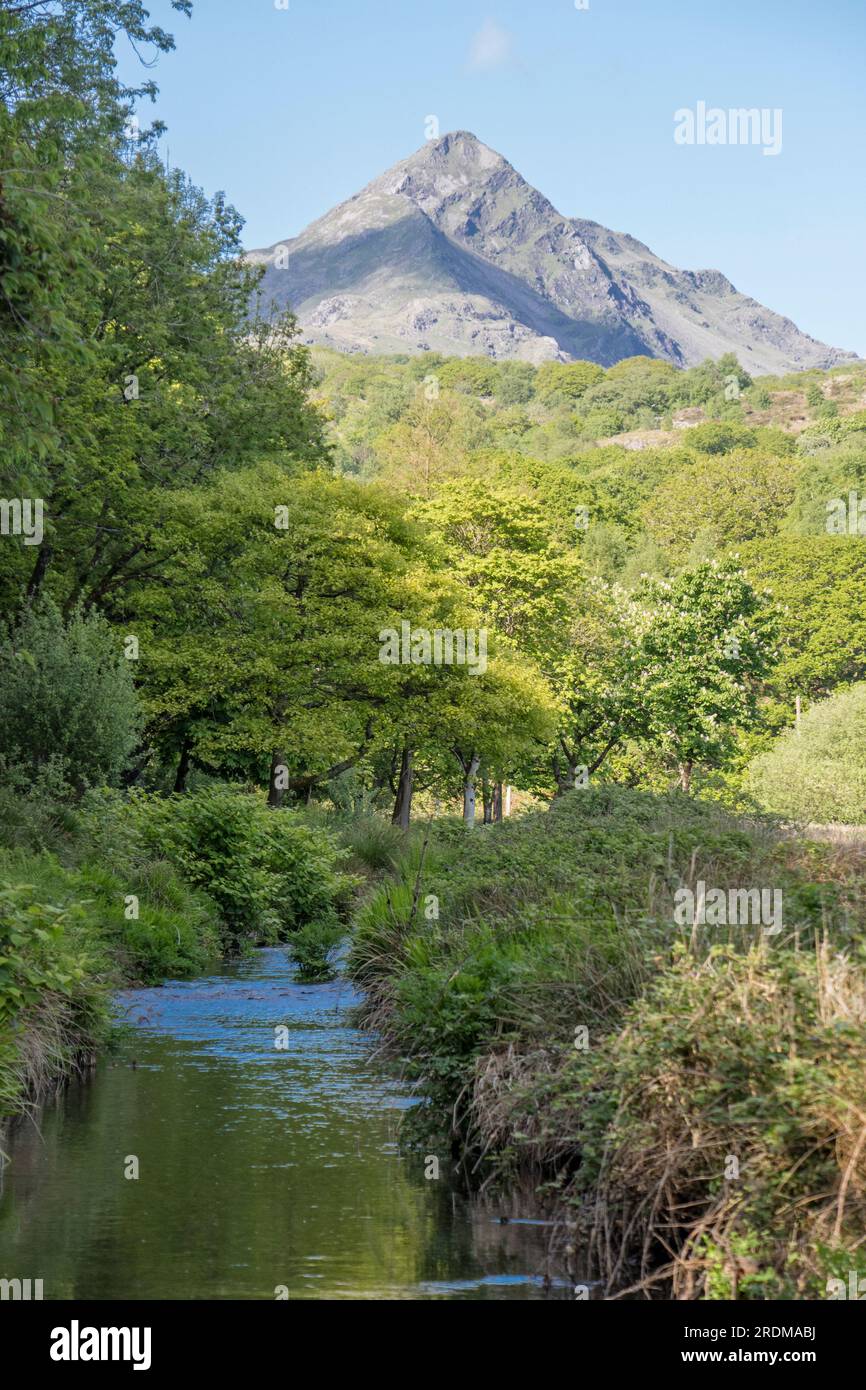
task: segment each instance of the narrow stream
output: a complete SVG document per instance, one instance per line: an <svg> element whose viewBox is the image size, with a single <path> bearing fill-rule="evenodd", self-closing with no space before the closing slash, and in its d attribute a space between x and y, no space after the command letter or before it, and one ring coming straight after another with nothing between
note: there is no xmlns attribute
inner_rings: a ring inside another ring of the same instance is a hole
<svg viewBox="0 0 866 1390"><path fill-rule="evenodd" d="M282 949L265 949L208 977L123 993L120 1002L131 1027L119 1050L32 1119L17 1123L3 1143L9 1159L0 1178L0 1278L42 1279L45 1299L274 1299L279 1289L292 1298L533 1299L570 1297L570 1290L558 1281L546 1286L548 1228L519 1206L481 1205L449 1188L446 1155L441 1156L439 1181L424 1179L424 1155L400 1155L396 1131L409 1098L368 1060L369 1040L347 1025L346 1014L356 997L344 979L327 985L297 984Z"/></svg>

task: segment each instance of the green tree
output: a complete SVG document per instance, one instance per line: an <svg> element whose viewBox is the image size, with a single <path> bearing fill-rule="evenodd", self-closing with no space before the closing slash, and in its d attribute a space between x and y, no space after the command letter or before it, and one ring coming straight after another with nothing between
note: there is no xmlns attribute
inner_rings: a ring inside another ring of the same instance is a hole
<svg viewBox="0 0 866 1390"><path fill-rule="evenodd" d="M558 794L583 783L579 780L594 775L625 737L636 737L646 730L647 708L637 666L639 655L638 647L642 610L621 588L597 582L587 586L553 662L551 680L559 708L558 728L549 756Z"/></svg>
<svg viewBox="0 0 866 1390"><path fill-rule="evenodd" d="M756 725L761 683L774 661L775 617L764 599L752 588L736 560L703 563L669 581L646 580L637 594L647 609L640 645L635 697L648 714L647 737L661 756L677 765L680 788L689 792L694 766L718 767L730 753L737 733Z"/></svg>
<svg viewBox="0 0 866 1390"><path fill-rule="evenodd" d="M474 607L499 633L538 662L558 645L573 608L580 571L573 521L570 545L560 539L539 501L524 487L471 477L445 482L431 499L415 507L415 514L443 540L449 568L468 589Z"/></svg>
<svg viewBox="0 0 866 1390"><path fill-rule="evenodd" d="M24 589L30 598L47 588L68 613L80 597L118 613L139 576L156 574L167 556L161 533L164 493L267 454L315 462L324 456L322 420L305 401L312 381L307 354L291 345L292 321L268 325L249 313L258 274L242 260L239 218L220 196L209 201L179 173L165 173L147 135L129 140L123 130L137 98L154 93L151 81L135 92L120 86L114 75L113 40L122 33L146 50L171 48L170 36L150 25L139 0L66 0L24 5L0 16L0 43L11 64L0 108L0 152L5 173L0 195L0 433L3 494L37 497L45 504L45 539L37 549L5 544L0 555L0 600L10 609ZM173 7L188 13L187 0Z"/></svg>
<svg viewBox="0 0 866 1390"><path fill-rule="evenodd" d="M561 363L553 361L545 362L538 368L535 379L535 392L541 401L550 401L559 398L572 402L581 399L587 390L603 380L605 375L604 369L597 364L587 361L580 360L569 363Z"/></svg>
<svg viewBox="0 0 866 1390"><path fill-rule="evenodd" d="M798 471L797 461L766 454L759 450L735 450L729 453L700 454L660 484L642 508L642 515L650 535L679 558L684 558L697 538L703 537L705 545L717 550L759 537L771 536L779 530L796 495Z"/></svg>
<svg viewBox="0 0 866 1390"><path fill-rule="evenodd" d="M825 535L779 535L769 544L757 541L739 548L738 558L755 589L769 593L778 612L778 659L769 683L776 696L785 700L789 713L797 693L807 699L821 699L847 685L866 680L866 547L861 537Z"/></svg>

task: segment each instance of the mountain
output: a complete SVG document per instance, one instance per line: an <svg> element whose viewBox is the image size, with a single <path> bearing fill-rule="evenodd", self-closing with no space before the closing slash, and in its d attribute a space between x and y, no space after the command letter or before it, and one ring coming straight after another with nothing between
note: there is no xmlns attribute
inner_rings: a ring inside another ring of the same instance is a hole
<svg viewBox="0 0 866 1390"><path fill-rule="evenodd" d="M248 253L251 261L265 264L264 303L295 310L306 341L341 350L382 353L435 351L450 355L483 355L530 360L587 358L606 366L631 355L651 355L685 367L732 350L754 374L829 367L857 357L804 335L792 322L743 295L717 270L683 271L668 265L639 241L586 220L564 217L501 156L467 132L458 131L424 146L291 239Z"/></svg>

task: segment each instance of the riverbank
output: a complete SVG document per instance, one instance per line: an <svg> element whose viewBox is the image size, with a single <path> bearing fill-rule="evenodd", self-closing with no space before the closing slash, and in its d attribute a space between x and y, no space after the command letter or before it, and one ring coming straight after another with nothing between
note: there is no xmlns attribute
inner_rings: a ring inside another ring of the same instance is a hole
<svg viewBox="0 0 866 1390"><path fill-rule="evenodd" d="M351 906L359 902L347 969L358 991L357 1016L423 1099L407 1113L403 1136L444 1173L457 1165L468 1185L494 1195L534 1190L556 1217L554 1254L574 1282L597 1283L609 1298L630 1292L684 1298L822 1297L828 1279L864 1269L859 1242L866 1216L866 1126L861 1097L866 1054L866 948L863 929L866 852L862 844L798 839L767 821L736 819L709 803L610 786L568 794L543 811L472 830L446 818L404 837L384 823L266 809L260 797L218 785L176 799L93 794L49 824L35 815L4 820L10 845L0 851L0 928L3 948L0 1110L13 1115L94 1059L112 1035L111 993L121 986L194 976L257 945L305 938L312 951L346 929ZM724 903L773 904L768 919L721 922L708 909L720 889ZM361 868L374 879L363 899L356 897ZM704 904L688 919L682 902Z"/></svg>
<svg viewBox="0 0 866 1390"><path fill-rule="evenodd" d="M31 790L28 796L4 794L0 870L0 1119L17 1113L93 1061L112 1033L111 992L123 986L196 976L219 960L233 958L254 946L311 935L326 949L343 931L356 880L344 870L347 853L327 830L289 812L269 813L261 796L218 784L182 797L163 798L94 791L74 804L58 804L47 788Z"/></svg>
<svg viewBox="0 0 866 1390"><path fill-rule="evenodd" d="M530 1179L558 1202L561 1248L576 1277L600 1278L609 1297L631 1290L657 1297L803 1298L824 1296L827 1279L861 1267L866 1185L862 1078L866 1064L866 957L864 953L864 854L861 846L792 841L767 822L739 820L696 800L609 787L569 793L550 810L466 834L454 824L437 824L426 845L417 838L396 882L383 885L361 912L348 969L365 994L361 1020L378 1032L427 1100L411 1120L427 1148L459 1155L471 1180L490 1185ZM709 889L782 892L783 930L765 924L677 924L678 891Z"/></svg>

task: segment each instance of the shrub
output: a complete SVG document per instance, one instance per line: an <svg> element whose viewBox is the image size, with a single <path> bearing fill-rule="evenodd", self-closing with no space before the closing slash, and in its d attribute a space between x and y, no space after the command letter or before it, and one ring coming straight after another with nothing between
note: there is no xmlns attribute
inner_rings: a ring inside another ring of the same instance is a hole
<svg viewBox="0 0 866 1390"><path fill-rule="evenodd" d="M0 640L0 745L9 761L26 768L35 776L49 761L63 766L76 786L117 781L139 737L142 722L129 662L124 659L117 635L100 615L76 610L67 622L51 600L44 599L36 606L26 608L17 623L8 622Z"/></svg>
<svg viewBox="0 0 866 1390"><path fill-rule="evenodd" d="M670 971L657 977L626 1017L622 1029L563 1088L570 1096L583 1161L572 1188L596 1270L612 1289L628 1274L646 1290L666 1284L675 1298L782 1298L823 1296L834 1256L847 1249L850 1264L866 1220L866 1149L863 1145L862 1078L866 1055L866 991L862 969L824 944L815 955L764 945L739 955L731 946L717 947L701 962L681 947Z"/></svg>
<svg viewBox="0 0 866 1390"><path fill-rule="evenodd" d="M337 827L341 842L349 851L353 859L374 873L395 872L406 849L406 836L400 829L381 817L373 813L349 820L341 820Z"/></svg>
<svg viewBox="0 0 866 1390"><path fill-rule="evenodd" d="M381 1032L415 1077L423 1079L434 1112L456 1116L457 1124L471 1121L471 1078L476 1060L496 1037L515 1036L525 1050L550 1043L568 1047L576 1021L612 1027L654 967L651 961L673 941L673 893L678 885L700 877L715 883L791 882L774 841L757 829L750 832L715 807L677 794L661 797L611 786L565 794L551 809L467 833L459 822L436 822L429 845L415 839L401 865L398 883L385 882L361 909L349 956L349 971L366 993L361 1018ZM829 897L820 891L814 901L789 904L804 926L819 923ZM466 1016L456 1039L454 1021Z"/></svg>
<svg viewBox="0 0 866 1390"><path fill-rule="evenodd" d="M574 1203L584 1231L574 1245L590 1251L610 1292L644 1280L647 1292L676 1287L681 1297L763 1294L772 1298L815 1286L844 1248L850 1257L863 1203L855 1079L866 1061L862 1019L866 997L857 926L863 912L862 852L786 839L761 819L737 820L717 807L676 794L660 796L612 785L566 793L550 810L467 832L456 822L435 823L429 843L413 841L395 884L385 882L363 907L350 951L349 971L365 992L360 1021L375 1030L427 1099L409 1114L410 1137L452 1144L464 1153L467 1173L528 1178ZM768 944L759 927L678 927L672 914L675 889L698 881L725 887L771 885L783 889L785 933ZM733 1153L750 1169L741 1187L724 1186L725 1157ZM577 1028L587 1028L586 1049L577 1046ZM844 1174L854 1159L844 1202Z"/></svg>
<svg viewBox="0 0 866 1390"><path fill-rule="evenodd" d="M354 879L338 870L339 863L348 857L348 851L338 848L336 837L323 828L307 824L302 817L285 811L274 812L266 809L260 799L251 798L256 814L255 858L268 875L271 886L270 902L285 933L309 925L332 926L347 913L355 883Z"/></svg>
<svg viewBox="0 0 866 1390"><path fill-rule="evenodd" d="M0 854L0 879L11 887L26 885L36 901L75 913L80 940L103 961L103 973L116 984L162 981L166 976L177 977L195 974L220 956L220 940L216 908L205 896L186 885L168 862L133 856L109 865L98 858L96 845L79 846L84 857L80 867L66 868L51 854L30 855L20 851Z"/></svg>
<svg viewBox="0 0 866 1390"><path fill-rule="evenodd" d="M138 796L130 803L134 821L151 851L171 860L192 887L205 890L218 907L227 949L236 949L245 941L276 939L276 915L270 906L272 884L257 855L255 799L221 787L166 798Z"/></svg>
<svg viewBox="0 0 866 1390"><path fill-rule="evenodd" d="M82 1055L90 1052L108 1027L108 1000L99 972L103 962L93 951L85 928L87 904L73 901L63 907L41 901L31 885L0 883L0 1114L10 1113L28 1093L35 1097L77 1065Z"/></svg>
<svg viewBox="0 0 866 1390"><path fill-rule="evenodd" d="M80 825L78 811L71 803L72 790L66 780L66 769L63 761L55 757L36 768L10 762L0 755L0 846L10 849L18 848L31 851L47 850L62 855L70 853Z"/></svg>
<svg viewBox="0 0 866 1390"><path fill-rule="evenodd" d="M338 924L321 921L314 921L298 929L289 940L288 953L295 966L298 980L306 982L327 982L336 976L335 954L345 932Z"/></svg>
<svg viewBox="0 0 866 1390"><path fill-rule="evenodd" d="M866 682L811 706L802 719L800 731L787 730L771 748L754 759L748 770L747 786L760 805L780 815L804 822L866 824Z"/></svg>
<svg viewBox="0 0 866 1390"><path fill-rule="evenodd" d="M326 830L306 824L301 816L288 811L270 811L260 797L225 785L167 798L137 797L131 802L131 815L151 849L170 860L192 886L203 890L216 902L222 922L226 949L236 950L245 942L274 941L309 923L332 925L346 912L355 881L338 870L345 853Z"/></svg>

